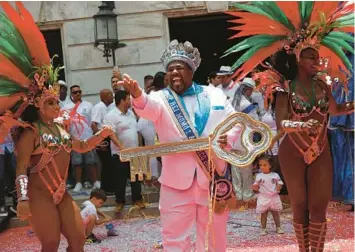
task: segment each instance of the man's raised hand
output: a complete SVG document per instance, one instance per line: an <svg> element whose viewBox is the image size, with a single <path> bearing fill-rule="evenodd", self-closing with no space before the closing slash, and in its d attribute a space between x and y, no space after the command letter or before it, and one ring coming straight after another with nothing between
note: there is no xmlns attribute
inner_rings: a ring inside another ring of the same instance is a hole
<svg viewBox="0 0 355 252"><path fill-rule="evenodd" d="M130 94L133 98L137 98L141 96L142 94L142 90L139 86L136 80L133 80L128 74L124 74L123 76L123 80L118 82L117 84L120 86L122 86L126 91L130 93Z"/></svg>

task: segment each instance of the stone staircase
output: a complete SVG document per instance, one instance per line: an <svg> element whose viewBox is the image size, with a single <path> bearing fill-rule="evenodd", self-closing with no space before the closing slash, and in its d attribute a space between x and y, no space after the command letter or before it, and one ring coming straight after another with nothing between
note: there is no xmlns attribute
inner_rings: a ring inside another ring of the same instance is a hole
<svg viewBox="0 0 355 252"><path fill-rule="evenodd" d="M154 188L149 188L142 184L142 192L143 200L147 205L145 209L138 209L132 206L131 195L131 188L128 186L126 189L126 204L124 208L121 213L115 213L115 195L109 195L106 201L103 206L100 210L101 211L115 219L136 218L144 218L150 216L159 216L159 210L158 206L159 198L159 190ZM29 226L28 221L20 221L13 213L13 216L10 215L7 219L0 217L0 232L6 229L18 227ZM84 189L79 193L75 193L71 190L68 191L72 196L75 202L80 206L85 201L89 199L91 189ZM12 198L7 198L7 205L10 206Z"/></svg>

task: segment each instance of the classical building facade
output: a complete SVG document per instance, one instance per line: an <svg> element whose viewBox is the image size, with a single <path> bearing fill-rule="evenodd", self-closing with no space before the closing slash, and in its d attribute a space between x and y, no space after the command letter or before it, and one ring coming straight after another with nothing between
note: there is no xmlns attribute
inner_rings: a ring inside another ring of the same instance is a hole
<svg viewBox="0 0 355 252"><path fill-rule="evenodd" d="M168 18L201 15L228 10L228 2L184 1L116 1L114 11L117 15L119 40L128 46L116 50L116 63L122 72L130 74L142 84L144 76L148 74L154 75L158 71L163 70L160 61L161 53L170 41ZM94 48L94 21L92 17L98 12L99 1L89 2L70 2L62 1L58 2L44 1L23 2L43 31L60 29L63 58L65 69L65 78L69 85L77 84L81 86L86 99L96 103L99 99L97 95L102 88L109 88L112 69L112 57L108 64L101 52Z"/></svg>

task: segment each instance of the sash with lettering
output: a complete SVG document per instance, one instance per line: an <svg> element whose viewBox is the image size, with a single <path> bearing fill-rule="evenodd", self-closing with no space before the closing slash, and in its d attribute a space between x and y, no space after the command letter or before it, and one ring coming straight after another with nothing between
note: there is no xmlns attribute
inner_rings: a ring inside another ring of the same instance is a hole
<svg viewBox="0 0 355 252"><path fill-rule="evenodd" d="M181 134L188 139L197 139L203 130L208 118L210 109L210 104L208 96L203 92L203 88L194 83L187 91L193 93L190 95L195 95L197 99L197 104L200 109L201 114L201 104L205 103L205 109L209 110L204 112L207 114L207 118L198 117L197 113L195 113L195 127L191 122L187 110L183 101L175 92L168 88L162 89L164 100L175 123ZM213 190L217 190L215 210L216 213L222 213L226 208L233 209L236 205L236 200L232 185L231 167L229 163L222 174L219 169L215 169L214 180L215 184ZM212 172L209 167L208 162L208 154L204 151L196 151L196 157L199 164L202 169L211 182L212 176ZM201 120L203 125L198 125ZM214 191L210 193L214 196Z"/></svg>

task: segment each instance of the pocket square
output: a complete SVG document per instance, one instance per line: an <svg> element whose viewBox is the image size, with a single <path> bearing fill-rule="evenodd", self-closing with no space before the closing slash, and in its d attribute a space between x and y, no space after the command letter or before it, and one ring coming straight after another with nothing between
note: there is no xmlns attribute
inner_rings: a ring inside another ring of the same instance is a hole
<svg viewBox="0 0 355 252"><path fill-rule="evenodd" d="M223 106L212 106L212 110L224 110L225 107Z"/></svg>

